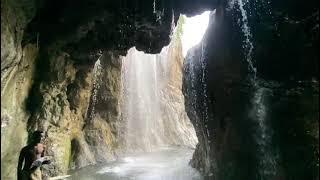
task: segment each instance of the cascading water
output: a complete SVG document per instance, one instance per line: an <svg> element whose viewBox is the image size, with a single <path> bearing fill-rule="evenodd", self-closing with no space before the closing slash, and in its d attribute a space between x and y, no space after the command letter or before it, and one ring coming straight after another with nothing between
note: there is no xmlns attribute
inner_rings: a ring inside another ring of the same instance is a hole
<svg viewBox="0 0 320 180"><path fill-rule="evenodd" d="M258 147L257 154L259 162L258 172L257 175L257 179L269 179L275 176L276 171L276 167L277 161L276 154L273 149L271 143L272 129L268 126L267 117L266 119L267 113L266 106L264 101L264 97L268 90L260 85L256 78L257 70L253 62L252 56L254 48L252 41L252 35L248 21L247 12L245 8L248 3L248 0L234 0L229 3L231 8L235 9L235 4L237 4L242 17L242 18L238 20L238 24L239 24L243 33L245 39L243 43L243 49L245 53L245 58L248 63L249 75L249 83L253 86L254 94L252 100L252 109L251 114L253 121L256 125L256 128L254 134L254 139L256 142ZM267 6L267 5L262 5L267 9L267 13L271 16L271 12ZM258 3L254 1L255 5Z"/></svg>
<svg viewBox="0 0 320 180"><path fill-rule="evenodd" d="M137 51L134 47L128 51L128 56L122 60L122 68L124 95L123 117L127 123L126 130L126 149L139 149L147 151L151 151L154 147L164 145L164 130L159 104L159 91L157 85L157 64L155 55L150 55Z"/></svg>
<svg viewBox="0 0 320 180"><path fill-rule="evenodd" d="M163 146L174 145L185 145L195 147L197 140L194 130L189 120L185 114L183 101L179 101L183 98L180 87L174 87L173 90L178 90L178 92L173 92L169 87L176 86L171 84L170 73L175 73L170 70L170 64L176 60L171 58L170 53L174 53L169 47L164 47L160 54L146 54L133 48L128 51L128 55L122 59L122 70L123 96L122 115L123 119L126 124L126 130L124 135L126 151L153 151ZM172 99L166 95L179 98L178 100ZM182 108L174 110L175 106ZM181 113L181 117L175 115Z"/></svg>
<svg viewBox="0 0 320 180"><path fill-rule="evenodd" d="M154 14L156 18L156 22L159 22L161 25L161 19L163 15L164 17L164 9L161 10L163 11L156 10L156 0L154 0L152 6L153 4L153 14Z"/></svg>
<svg viewBox="0 0 320 180"><path fill-rule="evenodd" d="M203 96L204 115L206 125L205 123L206 131L207 134L206 135L208 138L209 140L209 132L207 128L207 124L209 119L208 104L207 99L208 101L207 90L207 84L206 80L207 76L206 67L207 67L206 64L205 50L206 48L204 43L202 41L201 44L201 54L200 59L202 71L201 84L202 84ZM209 145L208 148L210 148Z"/></svg>
<svg viewBox="0 0 320 180"><path fill-rule="evenodd" d="M91 110L89 116L90 119L92 119L94 118L95 110L95 106L97 99L97 94L98 90L100 87L100 81L99 83L101 74L102 67L101 69L100 59L102 55L101 55L95 63L93 71L94 76L93 79L93 90L92 95Z"/></svg>
<svg viewBox="0 0 320 180"><path fill-rule="evenodd" d="M266 120L267 118L267 111L265 103L265 97L268 93L272 93L271 90L263 87L258 87L255 92L252 101L253 107L251 112L254 120L258 127L255 132L254 137L257 142L259 147L257 156L259 160L259 170L257 179L272 179L276 174L277 163L276 152L272 152L274 151L271 144L272 132Z"/></svg>
<svg viewBox="0 0 320 180"><path fill-rule="evenodd" d="M208 153L210 152L210 136L208 128L209 114L208 97L207 92L207 79L206 81L207 75L206 54L205 50L206 48L204 43L202 42L201 42L201 54L200 59L202 71L202 75L201 82L203 93L203 97L204 115L204 124L205 128L204 128L206 131L204 137L206 137L205 146L207 155L205 156L207 157L205 163L206 163L206 167L210 167L210 157Z"/></svg>
<svg viewBox="0 0 320 180"><path fill-rule="evenodd" d="M229 4L232 9L235 8L235 2L236 2L241 13L242 18L238 20L238 24L240 25L245 39L243 42L243 47L245 58L248 64L248 68L251 74L252 72L253 74L253 79L255 79L257 71L257 70L252 61L252 55L254 47L252 41L252 36L249 24L248 23L247 11L245 9L245 5L249 2L246 0L231 0Z"/></svg>

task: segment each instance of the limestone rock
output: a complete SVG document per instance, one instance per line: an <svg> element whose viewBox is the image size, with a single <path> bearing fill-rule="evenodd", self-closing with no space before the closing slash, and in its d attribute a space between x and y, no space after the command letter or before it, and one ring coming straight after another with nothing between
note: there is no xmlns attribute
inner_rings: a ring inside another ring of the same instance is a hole
<svg viewBox="0 0 320 180"><path fill-rule="evenodd" d="M33 80L33 76L35 65L34 63L37 56L38 51L34 45L29 44L24 48L22 52L22 56L19 64L13 68L10 74L9 78L5 78L2 82L5 84L1 92L1 161L2 166L1 170L3 178L11 178L15 177L16 167L18 160L19 154L21 149L25 144L27 140L27 133L26 129L27 121L30 115L27 109L26 104L30 89L31 89Z"/></svg>

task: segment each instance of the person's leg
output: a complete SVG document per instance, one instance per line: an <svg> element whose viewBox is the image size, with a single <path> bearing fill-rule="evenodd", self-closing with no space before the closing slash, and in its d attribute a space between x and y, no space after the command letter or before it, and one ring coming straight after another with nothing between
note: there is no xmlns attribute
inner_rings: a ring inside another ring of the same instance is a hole
<svg viewBox="0 0 320 180"><path fill-rule="evenodd" d="M30 180L30 172L26 170L23 170L21 173L21 180Z"/></svg>

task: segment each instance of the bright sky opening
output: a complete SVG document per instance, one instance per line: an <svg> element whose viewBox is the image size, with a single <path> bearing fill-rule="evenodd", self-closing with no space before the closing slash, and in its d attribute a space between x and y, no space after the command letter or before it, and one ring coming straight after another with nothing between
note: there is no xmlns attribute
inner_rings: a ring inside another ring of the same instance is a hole
<svg viewBox="0 0 320 180"><path fill-rule="evenodd" d="M185 22L183 25L183 33L181 38L182 42L182 46L183 56L185 57L187 53L188 50L197 44L201 41L208 26L209 22L209 16L211 11L206 11L202 13L202 14L191 17L187 17L184 15L183 15L185 18Z"/></svg>

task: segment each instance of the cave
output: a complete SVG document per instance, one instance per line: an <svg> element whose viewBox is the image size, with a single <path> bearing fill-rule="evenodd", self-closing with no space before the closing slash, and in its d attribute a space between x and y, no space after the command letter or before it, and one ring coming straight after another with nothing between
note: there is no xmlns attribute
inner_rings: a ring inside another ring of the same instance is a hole
<svg viewBox="0 0 320 180"><path fill-rule="evenodd" d="M1 179L20 179L22 172L32 175L37 171L43 179L151 179L266 180L319 179L319 91L318 66L319 11L317 1L302 2L297 0L288 1L206 0L152 0L113 1L103 0L56 1L40 0L8 0L1 3ZM24 147L30 148L35 160L42 160L37 154L40 145L44 145L43 155L51 160L34 171L29 170L27 159L22 154ZM42 131L40 144L30 144L30 138L36 131ZM19 168L22 161L24 169Z"/></svg>

